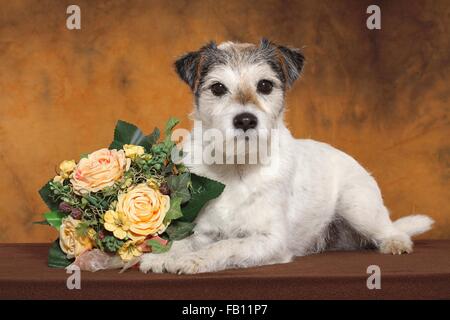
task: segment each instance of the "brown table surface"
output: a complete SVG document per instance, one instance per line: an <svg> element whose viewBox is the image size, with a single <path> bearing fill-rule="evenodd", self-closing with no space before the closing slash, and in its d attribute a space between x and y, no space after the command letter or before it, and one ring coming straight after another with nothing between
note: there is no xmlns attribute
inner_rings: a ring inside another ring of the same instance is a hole
<svg viewBox="0 0 450 320"><path fill-rule="evenodd" d="M413 254L397 256L379 254L373 251L332 252L296 258L293 263L194 275L144 274L135 269L120 274L115 270L92 272L81 272L81 290L70 290L65 286L68 275L65 270L48 268L46 264L49 244L0 244L0 299L233 299L421 299L450 299L450 240L416 241ZM367 269L371 265L378 265L381 270L381 289L369 290L366 285Z"/></svg>

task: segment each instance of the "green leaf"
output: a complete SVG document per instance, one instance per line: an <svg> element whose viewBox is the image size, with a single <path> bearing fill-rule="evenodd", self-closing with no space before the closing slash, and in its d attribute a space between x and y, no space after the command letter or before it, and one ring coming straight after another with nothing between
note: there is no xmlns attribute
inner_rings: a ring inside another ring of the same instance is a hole
<svg viewBox="0 0 450 320"><path fill-rule="evenodd" d="M150 136L145 136L139 128L133 124L120 120L119 120L116 125L114 132L114 139L108 149L122 149L124 144L129 144L143 146L147 152L151 150Z"/></svg>
<svg viewBox="0 0 450 320"><path fill-rule="evenodd" d="M88 222L84 222L85 221L78 223L78 224L75 229L78 237L87 237L89 231L90 225Z"/></svg>
<svg viewBox="0 0 450 320"><path fill-rule="evenodd" d="M181 206L182 198L175 196L176 197L171 197L170 203L170 207L164 219L164 224L165 224L172 220L180 218L184 215L183 214L181 210Z"/></svg>
<svg viewBox="0 0 450 320"><path fill-rule="evenodd" d="M147 137L148 141L150 144L151 145L155 144L159 139L160 137L160 130L158 128L154 128L153 132L149 135Z"/></svg>
<svg viewBox="0 0 450 320"><path fill-rule="evenodd" d="M107 235L109 236L104 237L101 241L102 246L106 249L106 251L113 253L117 252L123 245L125 242L116 238L113 236Z"/></svg>
<svg viewBox="0 0 450 320"><path fill-rule="evenodd" d="M44 216L49 225L50 225L59 230L60 227L62 222L62 219L68 215L57 211L51 211L46 213L45 212Z"/></svg>
<svg viewBox="0 0 450 320"><path fill-rule="evenodd" d="M175 241L183 239L187 237L192 234L195 223L189 222L178 221L174 221L167 227L166 232L170 239Z"/></svg>
<svg viewBox="0 0 450 320"><path fill-rule="evenodd" d="M167 183L171 191L171 195L174 197L179 197L182 201L180 202L184 203L190 200L191 196L188 186L190 182L190 174L188 173L183 173L183 174L171 176L167 178Z"/></svg>
<svg viewBox="0 0 450 320"><path fill-rule="evenodd" d="M219 196L223 192L225 185L219 182L200 176L191 173L191 179L193 192L192 193L190 201L184 206L182 207L183 217L179 220L190 222L194 221L200 211L207 202Z"/></svg>
<svg viewBox="0 0 450 320"><path fill-rule="evenodd" d="M54 268L64 268L71 264L73 261L73 259L68 259L66 255L61 249L59 244L59 240L55 240L50 248L48 256L48 266Z"/></svg>
<svg viewBox="0 0 450 320"><path fill-rule="evenodd" d="M53 211L57 211L58 209L58 203L52 198L53 192L50 188L50 182L52 182L52 180L51 180L46 184L39 190L39 194L42 199L46 204L49 209Z"/></svg>
<svg viewBox="0 0 450 320"><path fill-rule="evenodd" d="M41 221L36 221L32 222L32 224L43 225L50 225L47 220L43 220Z"/></svg>
<svg viewBox="0 0 450 320"><path fill-rule="evenodd" d="M180 120L174 117L171 117L166 124L165 131L165 135L166 137L170 137L171 134L173 129L180 121Z"/></svg>
<svg viewBox="0 0 450 320"><path fill-rule="evenodd" d="M161 244L158 240L154 239L151 239L147 241L147 245L151 247L152 249L152 253L157 253L155 254L167 252L171 248L172 242L169 242L165 245Z"/></svg>

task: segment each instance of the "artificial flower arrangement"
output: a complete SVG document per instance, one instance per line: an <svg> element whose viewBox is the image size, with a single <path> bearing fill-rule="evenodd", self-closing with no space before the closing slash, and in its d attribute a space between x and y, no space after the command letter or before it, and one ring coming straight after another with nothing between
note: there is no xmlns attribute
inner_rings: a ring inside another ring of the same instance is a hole
<svg viewBox="0 0 450 320"><path fill-rule="evenodd" d="M45 220L36 223L49 225L59 230L59 237L49 249L48 266L62 268L74 263L84 269L94 271L101 269L117 268L137 263L141 254L148 252L157 254L170 250L172 242L185 238L192 233L195 218L206 202L219 196L224 188L223 184L191 173L184 165L172 162L171 155L176 143L170 140L172 131L179 121L172 117L166 125L164 139L160 141L160 131L156 127L150 135L145 135L135 125L119 120L114 131L114 140L110 146L82 156L78 162L71 160L63 161L57 169L57 175L38 192L51 211L44 214Z"/></svg>

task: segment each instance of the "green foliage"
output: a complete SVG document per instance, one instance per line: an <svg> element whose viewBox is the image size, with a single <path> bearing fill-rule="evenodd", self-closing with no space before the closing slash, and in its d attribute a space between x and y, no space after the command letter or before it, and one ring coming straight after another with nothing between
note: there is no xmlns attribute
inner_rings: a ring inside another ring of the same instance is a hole
<svg viewBox="0 0 450 320"><path fill-rule="evenodd" d="M160 130L158 128L154 128L153 132L149 135L147 137L148 140L151 145L152 145L156 144L160 137Z"/></svg>
<svg viewBox="0 0 450 320"><path fill-rule="evenodd" d="M39 194L44 202L45 202L47 206L50 210L55 210L55 212L58 208L58 203L54 197L54 195L50 185L53 181L51 180L43 186L39 191Z"/></svg>
<svg viewBox="0 0 450 320"><path fill-rule="evenodd" d="M165 134L166 138L170 136L174 127L179 124L180 120L174 117L171 117L166 124L165 130Z"/></svg>
<svg viewBox="0 0 450 320"><path fill-rule="evenodd" d="M134 125L124 121L119 120L116 125L114 132L114 139L109 148L112 149L121 149L124 144L130 144L142 146L148 151L150 150L151 146L151 141L148 136L145 136L139 128Z"/></svg>
<svg viewBox="0 0 450 320"><path fill-rule="evenodd" d="M74 259L68 259L66 255L61 249L59 244L59 240L57 238L56 242L55 240L49 250L48 259L48 266L54 268L64 268L71 264L72 263Z"/></svg>
<svg viewBox="0 0 450 320"><path fill-rule="evenodd" d="M53 203L58 204L61 202L65 202L71 206L77 206L80 204L80 200L78 196L73 193L73 187L69 184L62 184L59 182L55 182L51 181L47 184L50 191L49 197L52 199ZM56 207L50 210L56 211L58 208L57 204Z"/></svg>
<svg viewBox="0 0 450 320"><path fill-rule="evenodd" d="M166 232L170 240L180 240L187 237L192 234L195 223L189 222L177 221L175 221L169 225L166 230Z"/></svg>
<svg viewBox="0 0 450 320"><path fill-rule="evenodd" d="M184 173L179 175L174 175L167 178L167 182L169 187L171 191L171 195L172 197L176 197L181 199L182 203L184 203L190 200L191 196L189 189L190 179L190 174L188 173Z"/></svg>
<svg viewBox="0 0 450 320"><path fill-rule="evenodd" d="M46 213L45 212L44 216L48 224L59 230L60 227L62 222L62 219L68 215L57 211L51 211Z"/></svg>
<svg viewBox="0 0 450 320"><path fill-rule="evenodd" d="M164 219L164 224L166 224L172 220L174 220L182 217L183 215L181 209L181 205L182 199L179 197L173 197L172 199L171 197L170 207Z"/></svg>
<svg viewBox="0 0 450 320"><path fill-rule="evenodd" d="M88 233L90 226L88 222L82 221L77 225L76 230L77 236L82 237L88 237Z"/></svg>
<svg viewBox="0 0 450 320"><path fill-rule="evenodd" d="M192 188L191 199L187 204L182 207L183 216L180 220L188 222L194 221L200 211L207 202L219 196L223 192L225 185L219 182L200 176L191 173L191 180Z"/></svg>
<svg viewBox="0 0 450 320"><path fill-rule="evenodd" d="M36 221L32 222L32 224L43 225L48 225L50 224L46 221L48 220L42 220L40 221Z"/></svg>
<svg viewBox="0 0 450 320"><path fill-rule="evenodd" d="M172 242L169 242L165 245L161 244L158 240L154 239L151 239L147 241L147 245L151 247L152 251L152 253L156 253L157 254L166 252L171 248Z"/></svg>
<svg viewBox="0 0 450 320"><path fill-rule="evenodd" d="M108 235L107 237L106 235L102 241L103 247L104 247L106 251L113 253L117 252L122 246L125 242L114 237L115 236Z"/></svg>

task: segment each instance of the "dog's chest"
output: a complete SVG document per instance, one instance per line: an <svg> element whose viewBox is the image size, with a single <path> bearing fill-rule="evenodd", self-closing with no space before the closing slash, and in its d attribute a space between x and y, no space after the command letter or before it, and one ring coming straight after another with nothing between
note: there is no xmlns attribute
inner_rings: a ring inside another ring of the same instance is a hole
<svg viewBox="0 0 450 320"><path fill-rule="evenodd" d="M238 237L242 237L256 230L262 218L261 212L267 211L267 208L262 208L258 207L261 196L261 185L257 183L253 183L251 179L242 179L238 177L229 177L221 180L226 186L224 191L220 197L210 202L204 209L197 222L200 228L205 230L216 238Z"/></svg>

